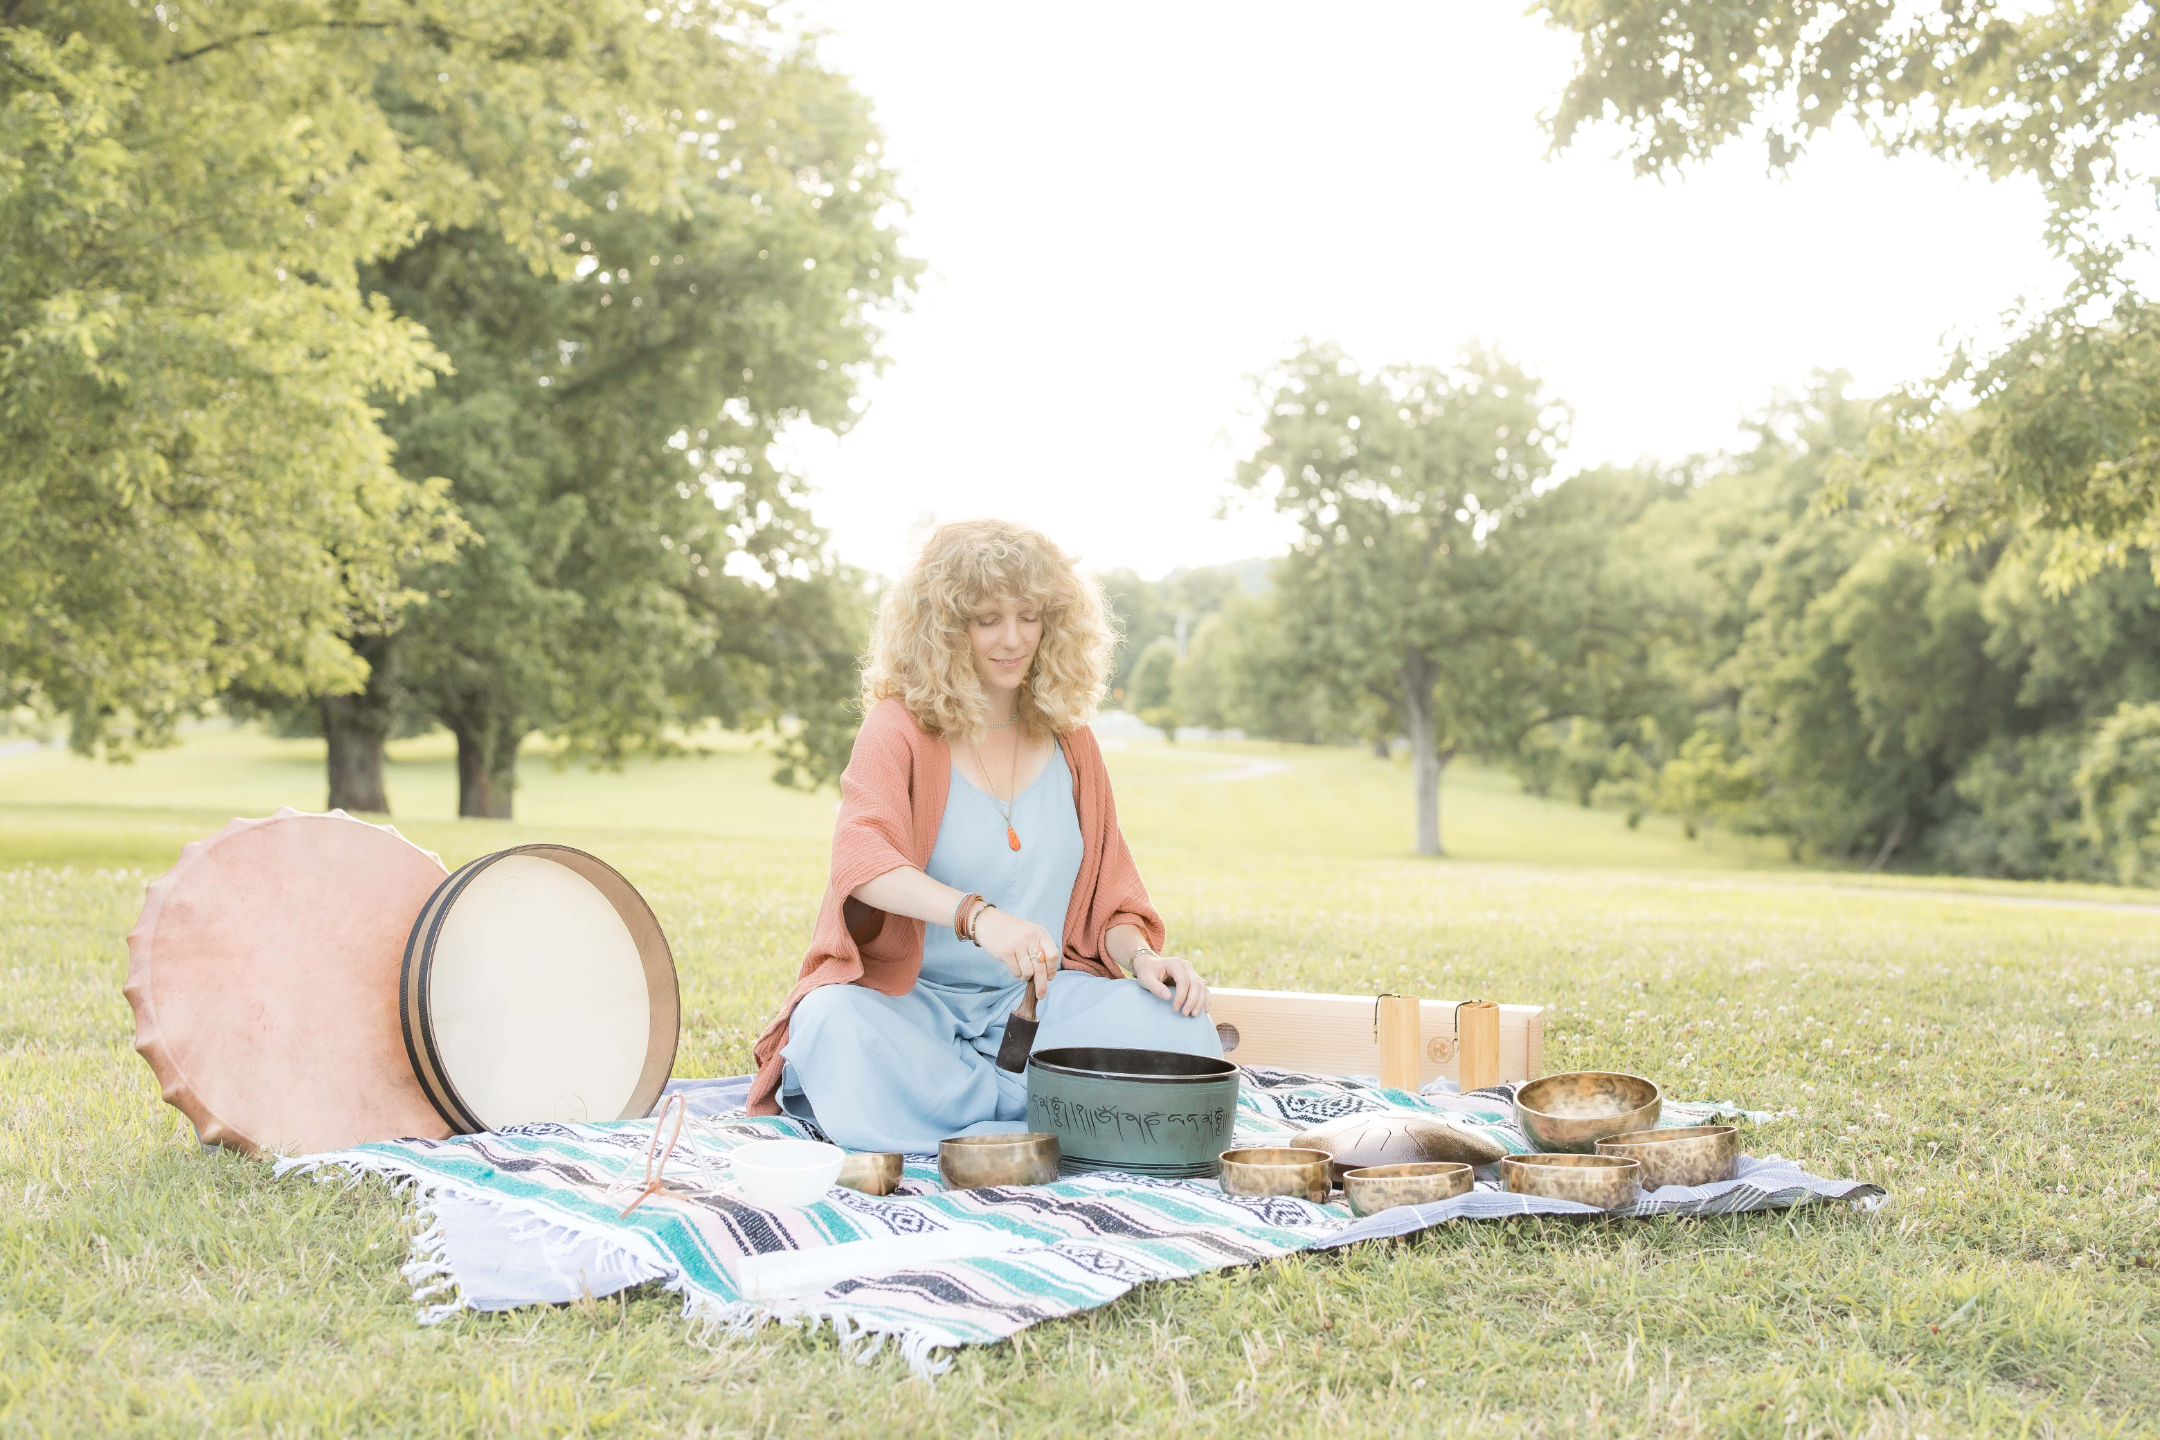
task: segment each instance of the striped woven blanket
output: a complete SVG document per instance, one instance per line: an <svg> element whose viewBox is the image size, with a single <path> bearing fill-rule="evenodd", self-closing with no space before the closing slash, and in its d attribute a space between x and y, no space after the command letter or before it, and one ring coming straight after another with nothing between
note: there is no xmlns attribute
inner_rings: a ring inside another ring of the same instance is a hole
<svg viewBox="0 0 2160 1440"><path fill-rule="evenodd" d="M725 1153L744 1142L781 1136L821 1137L799 1122L692 1104L693 1119L667 1171L667 1189L621 1216L642 1181L653 1121L533 1125L443 1141L405 1140L280 1161L277 1174L378 1174L410 1187L426 1223L406 1271L429 1323L468 1308L572 1297L524 1277L559 1275L575 1260L574 1284L596 1293L653 1280L682 1295L686 1314L743 1332L769 1322L832 1323L844 1346L871 1355L889 1337L918 1371L942 1370L949 1347L999 1341L1030 1325L1108 1303L1137 1284L1411 1232L1452 1221L1529 1214L1597 1214L1582 1205L1506 1194L1486 1171L1472 1193L1434 1206L1395 1209L1359 1221L1344 1206L1226 1196L1214 1182L1094 1173L1039 1186L945 1191L931 1157L910 1157L899 1192L877 1198L838 1188L799 1210L765 1210L738 1199L726 1177ZM1531 1149L1511 1119L1512 1089L1423 1095L1345 1080L1252 1068L1243 1071L1236 1136L1239 1145L1280 1143L1305 1126L1355 1113L1399 1112L1435 1116L1484 1131L1515 1154ZM1834 1199L1879 1204L1879 1188L1812 1176L1787 1161L1744 1158L1739 1179L1693 1190L1665 1189L1618 1214L1727 1213ZM758 1282L792 1261L789 1251L846 1273L799 1294ZM1725 1106L1667 1103L1664 1126L1769 1118Z"/></svg>

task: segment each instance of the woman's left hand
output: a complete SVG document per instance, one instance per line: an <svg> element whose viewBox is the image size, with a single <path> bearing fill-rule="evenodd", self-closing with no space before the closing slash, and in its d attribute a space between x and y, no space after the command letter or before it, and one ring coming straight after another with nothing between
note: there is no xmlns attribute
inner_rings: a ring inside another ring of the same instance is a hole
<svg viewBox="0 0 2160 1440"><path fill-rule="evenodd" d="M1137 954L1132 961L1133 973L1139 984L1150 992L1170 1002L1178 1013L1196 1017L1206 1011L1209 993L1208 987L1190 962L1181 957L1160 955L1150 950Z"/></svg>

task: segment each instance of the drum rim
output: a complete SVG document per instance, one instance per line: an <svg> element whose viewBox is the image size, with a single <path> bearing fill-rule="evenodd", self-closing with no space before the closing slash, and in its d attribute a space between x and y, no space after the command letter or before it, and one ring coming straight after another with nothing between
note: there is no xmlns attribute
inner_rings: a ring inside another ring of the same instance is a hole
<svg viewBox="0 0 2160 1440"><path fill-rule="evenodd" d="M486 1127L472 1118L444 1071L433 1041L428 999L433 944L439 933L441 916L472 874L476 874L505 851L479 857L447 875L424 904L411 928L401 965L399 992L400 1025L410 1065L427 1099L455 1134L482 1133ZM413 1009L420 1011L419 1044L416 1040ZM416 951L424 930L428 943ZM422 1060L423 1042L427 1058Z"/></svg>
<svg viewBox="0 0 2160 1440"><path fill-rule="evenodd" d="M589 852L557 842L536 842L479 856L444 878L414 920L402 962L398 997L400 1024L410 1064L424 1096L456 1134L486 1133L490 1128L460 1095L434 1042L430 997L434 951L444 918L466 886L491 864L514 855L533 854L550 860L593 884L592 879L555 857L572 854L608 873L641 909L656 941L676 1022L658 1084L638 1114L648 1112L667 1084L680 1044L680 990L671 946L643 894L612 865ZM635 925L604 888L601 893L635 938ZM636 947L650 987L654 972L642 944ZM632 1103L640 1098L646 1083L641 1075ZM419 1019L417 1043L413 1021L415 1009ZM612 1120L639 1117L634 1115L607 1117ZM648 1054L646 1070L653 1068Z"/></svg>

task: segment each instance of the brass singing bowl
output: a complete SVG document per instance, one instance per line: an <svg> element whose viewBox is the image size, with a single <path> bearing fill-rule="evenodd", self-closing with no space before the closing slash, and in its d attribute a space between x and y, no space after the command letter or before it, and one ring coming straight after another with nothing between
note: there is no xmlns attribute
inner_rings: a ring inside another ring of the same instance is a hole
<svg viewBox="0 0 2160 1440"><path fill-rule="evenodd" d="M1507 1157L1501 1162L1506 1188L1513 1193L1579 1202L1603 1210L1614 1209L1636 1201L1641 1164L1633 1158L1607 1155L1539 1154Z"/></svg>
<svg viewBox="0 0 2160 1440"><path fill-rule="evenodd" d="M1473 1187L1474 1177L1471 1165L1458 1162L1418 1162L1351 1169L1342 1176L1342 1186L1352 1212L1362 1218L1391 1208L1433 1203L1466 1193Z"/></svg>
<svg viewBox="0 0 2160 1440"><path fill-rule="evenodd" d="M847 1154L835 1183L871 1196L884 1196L893 1193L902 1177L905 1162L902 1154L891 1152L861 1152Z"/></svg>
<svg viewBox="0 0 2160 1440"><path fill-rule="evenodd" d="M1526 1083L1516 1091L1514 1107L1518 1124L1533 1147L1546 1152L1591 1154L1596 1142L1617 1134L1654 1128L1661 1113L1661 1091L1654 1082L1639 1076L1610 1072L1586 1071L1550 1075Z"/></svg>
<svg viewBox="0 0 2160 1440"><path fill-rule="evenodd" d="M953 1137L939 1142L939 1173L947 1187L956 1190L1048 1184L1057 1178L1061 1155L1058 1138L1053 1134L1034 1132Z"/></svg>
<svg viewBox="0 0 2160 1440"><path fill-rule="evenodd" d="M1669 1185L1694 1186L1734 1179L1741 1147L1736 1127L1729 1125L1704 1125L1666 1129L1626 1132L1597 1141L1596 1154L1633 1157L1642 1164L1638 1182L1645 1192L1655 1191Z"/></svg>
<svg viewBox="0 0 2160 1440"><path fill-rule="evenodd" d="M1304 1148L1280 1147L1230 1149L1220 1155L1219 1181L1224 1193L1243 1197L1294 1196L1316 1204L1325 1203L1332 1189L1332 1158L1326 1151Z"/></svg>

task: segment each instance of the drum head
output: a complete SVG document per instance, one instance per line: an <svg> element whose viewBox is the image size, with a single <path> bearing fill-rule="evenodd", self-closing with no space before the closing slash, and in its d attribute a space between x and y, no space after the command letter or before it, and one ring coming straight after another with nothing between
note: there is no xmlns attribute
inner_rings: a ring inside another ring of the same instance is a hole
<svg viewBox="0 0 2160 1440"><path fill-rule="evenodd" d="M201 1139L247 1152L307 1153L408 1136L442 1137L449 1131L418 1086L401 1044L396 982L412 917L445 877L441 862L394 831L336 812L313 814L283 808L267 819L236 819L213 836L185 847L175 868L149 886L142 917L128 937L130 964L125 992L137 1017L136 1041L169 1101L192 1121Z"/></svg>
<svg viewBox="0 0 2160 1440"><path fill-rule="evenodd" d="M399 993L401 1025L411 1067L444 1122L465 1134L536 1121L602 1121L643 1117L656 1104L671 1072L679 1029L678 991L672 956L652 912L629 882L601 860L565 845L521 846L474 860L444 881L414 923L406 946Z"/></svg>

